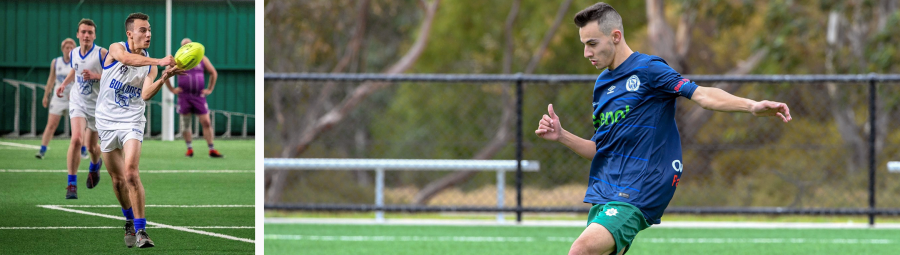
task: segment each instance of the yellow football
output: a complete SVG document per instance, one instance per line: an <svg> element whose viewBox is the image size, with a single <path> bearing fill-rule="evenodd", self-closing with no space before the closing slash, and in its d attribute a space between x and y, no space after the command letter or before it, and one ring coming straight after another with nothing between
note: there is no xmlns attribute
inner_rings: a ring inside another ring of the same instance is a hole
<svg viewBox="0 0 900 255"><path fill-rule="evenodd" d="M186 44L179 48L174 56L175 61L177 67L184 70L188 70L193 68L200 64L204 56L205 52L205 48L202 44L195 42L190 43Z"/></svg>

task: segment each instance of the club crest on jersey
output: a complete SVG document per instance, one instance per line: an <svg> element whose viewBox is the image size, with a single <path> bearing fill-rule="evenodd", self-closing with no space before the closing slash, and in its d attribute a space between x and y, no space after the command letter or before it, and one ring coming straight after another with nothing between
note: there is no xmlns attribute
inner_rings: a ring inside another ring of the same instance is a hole
<svg viewBox="0 0 900 255"><path fill-rule="evenodd" d="M605 214L608 216L616 216L618 212L617 209L613 208L610 208L606 210Z"/></svg>
<svg viewBox="0 0 900 255"><path fill-rule="evenodd" d="M92 92L91 86L90 82L81 82L80 85L80 94L83 95L90 95Z"/></svg>
<svg viewBox="0 0 900 255"><path fill-rule="evenodd" d="M627 80L626 85L627 92L628 91L633 92L638 90L641 84L639 79L637 75L633 75Z"/></svg>
<svg viewBox="0 0 900 255"><path fill-rule="evenodd" d="M124 74L128 71L128 67L125 65L121 65L119 69L120 74Z"/></svg>
<svg viewBox="0 0 900 255"><path fill-rule="evenodd" d="M126 107L130 105L130 100L133 98L141 95L142 89L127 85L115 79L113 79L109 86L110 88L115 90L115 101L118 106L122 107Z"/></svg>

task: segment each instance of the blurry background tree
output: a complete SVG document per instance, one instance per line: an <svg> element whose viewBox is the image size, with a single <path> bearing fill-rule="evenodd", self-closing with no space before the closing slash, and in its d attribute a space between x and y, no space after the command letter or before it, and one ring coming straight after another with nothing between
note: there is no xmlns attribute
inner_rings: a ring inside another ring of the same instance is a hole
<svg viewBox="0 0 900 255"><path fill-rule="evenodd" d="M431 0L289 1L268 0L265 4L265 72L398 73L477 73L600 74L582 58L583 46L578 40L578 31L571 21L575 13L597 1L576 0L448 1ZM900 18L897 0L803 1L648 0L644 1L608 1L623 17L626 40L635 51L661 56L681 74L855 74L900 72ZM514 159L514 95L511 84L428 84L267 82L265 89L265 156L273 157L481 159ZM686 166L695 182L714 181L721 184L702 186L688 182L681 194L720 188L747 189L745 200L720 202L729 205L806 205L801 200L824 196L808 189L829 181L862 181L859 171L867 166L867 113L865 87L831 83L794 86L783 84L757 86L745 84L720 83L708 84L747 97L787 101L798 120L788 126L768 124L745 115L712 113L682 99L677 119L685 151ZM588 115L592 84L566 86L531 84L526 86L525 112L526 158L540 160L545 169L526 178L526 186L546 189L572 184L583 187L589 163L557 144L548 143L530 135L533 124L552 102L568 130L587 138L592 131ZM267 202L302 200L284 194L310 193L325 188L338 190L336 195L349 202L370 202L372 177L366 172L292 173L285 171L266 171ZM408 187L414 192L398 203L426 204L451 186L470 190L492 183L493 173L398 173L388 180L389 186ZM897 154L900 135L894 127L900 126L898 89L881 85L878 104L877 145L880 160ZM795 191L767 202L753 194L777 193L779 184L792 185ZM677 196L673 203L687 205L716 203L716 199L694 200L689 196ZM758 163L779 161L779 157L793 153L811 159L804 162ZM812 169L826 174L812 176L803 175ZM794 149L763 153L773 147ZM563 198L580 202L580 196ZM353 187L337 186L351 181ZM824 162L817 158L840 158Z"/></svg>

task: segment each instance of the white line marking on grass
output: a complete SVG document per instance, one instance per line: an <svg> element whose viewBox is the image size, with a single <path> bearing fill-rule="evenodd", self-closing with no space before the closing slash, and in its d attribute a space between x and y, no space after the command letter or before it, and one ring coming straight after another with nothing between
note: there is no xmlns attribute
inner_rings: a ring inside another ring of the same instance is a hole
<svg viewBox="0 0 900 255"><path fill-rule="evenodd" d="M463 220L441 219L387 219L383 222L377 222L373 219L347 218L284 218L270 217L265 219L265 224L321 224L344 225L427 225L450 226L500 226L545 227L549 226L570 227L585 227L586 222L581 220L527 220L517 225L514 220L503 223L498 223L494 220ZM654 228L725 228L748 229L870 229L869 225L865 223L814 223L792 222L699 222L665 221L660 224L651 226ZM900 223L879 223L874 226L875 229L900 229Z"/></svg>
<svg viewBox="0 0 900 255"><path fill-rule="evenodd" d="M271 235L264 235L264 239L279 240L296 240L319 241L402 241L425 242L431 241L444 242L535 242L537 239L533 237L500 237L478 236L326 236L304 235Z"/></svg>
<svg viewBox="0 0 900 255"><path fill-rule="evenodd" d="M382 242L408 241L419 242L534 242L538 241L559 242L571 243L575 241L576 237L501 237L479 236L328 236L306 235L285 235L269 234L264 236L264 239L273 240L330 241L349 241ZM820 239L798 238L636 238L635 242L663 243L720 244L749 243L758 244L785 243L799 244L803 243L810 244L889 244L895 241L887 239Z"/></svg>
<svg viewBox="0 0 900 255"><path fill-rule="evenodd" d="M0 230L36 230L59 229L120 229L123 227L105 226L53 226L49 227L0 227ZM195 229L254 229L254 226L179 226L179 227Z"/></svg>
<svg viewBox="0 0 900 255"><path fill-rule="evenodd" d="M254 205L145 205L145 207L151 207L174 208L232 208L249 207L251 208L256 206ZM38 205L43 207L46 206L62 207L67 208L114 208L121 207L121 205Z"/></svg>
<svg viewBox="0 0 900 255"><path fill-rule="evenodd" d="M256 173L252 170L142 170L139 172L143 174L148 173L152 174L165 173ZM0 173L6 172L15 173L56 173L67 172L67 170L53 170L31 169L0 169ZM102 172L106 172L105 170L101 170Z"/></svg>
<svg viewBox="0 0 900 255"><path fill-rule="evenodd" d="M5 142L0 141L0 145L4 145L8 146L24 148L31 149L40 149L41 147L39 146L24 144L17 143Z"/></svg>
<svg viewBox="0 0 900 255"><path fill-rule="evenodd" d="M722 244L745 243L763 244L774 243L786 243L799 244L803 243L812 244L889 244L894 242L893 240L885 239L834 239L820 238L816 239L808 238L637 238L634 242L665 243L705 243Z"/></svg>
<svg viewBox="0 0 900 255"><path fill-rule="evenodd" d="M146 223L149 225L153 225L159 227L172 229L187 232L210 236L219 237L221 238L251 243L255 243L255 241L251 239L242 238L221 234L209 232L182 227L174 226L155 222L147 221ZM49 209L59 210L76 213L102 217L119 220L125 220L124 217L115 216L97 213L78 210L65 208L60 207L51 205L38 205L41 207Z"/></svg>

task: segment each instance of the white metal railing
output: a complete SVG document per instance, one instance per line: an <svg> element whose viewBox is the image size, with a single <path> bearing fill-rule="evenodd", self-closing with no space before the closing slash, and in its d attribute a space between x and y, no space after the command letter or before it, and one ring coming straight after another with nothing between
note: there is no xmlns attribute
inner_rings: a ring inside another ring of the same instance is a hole
<svg viewBox="0 0 900 255"><path fill-rule="evenodd" d="M14 97L14 107L13 132L5 136L14 137L36 137L36 114L38 102L37 97L37 90L38 88L46 90L46 85L36 83L10 79L3 79L3 81L11 86L15 88ZM20 113L21 106L20 97L22 87L30 89L32 95L30 117L30 130L28 134L24 135L20 135L20 124L21 120ZM64 127L64 132L63 136L69 136L70 121L67 117L62 120ZM68 115L68 112L64 112L63 115Z"/></svg>
<svg viewBox="0 0 900 255"><path fill-rule="evenodd" d="M505 172L517 170L517 160L439 160L417 159L358 159L284 158L264 158L264 169L269 170L371 170L376 171L375 190L375 206L384 206L384 171L389 170L418 171L497 171L497 207L502 209L504 201ZM540 168L539 161L527 161L523 160L521 164L523 172L537 172ZM384 211L376 211L376 222L384 222ZM504 222L503 212L498 212L497 217L498 222Z"/></svg>
<svg viewBox="0 0 900 255"><path fill-rule="evenodd" d="M231 137L231 117L234 116L242 117L243 121L241 133L242 138L247 138L247 124L249 118L255 118L255 114L248 114L244 113L210 109L209 111L210 117L210 127L215 137L215 117L217 113L225 116L226 120L226 129L222 136L217 136L221 138L227 138ZM147 121L145 128L144 136L153 138L162 137L159 135L155 136L151 136L152 109L151 105L160 105L160 102L150 101L146 101L147 105L145 108L145 117ZM192 137L196 138L200 136L199 128L200 126L198 117L191 117L191 124L193 128ZM175 138L182 137L180 130L176 130ZM177 111L177 105L176 107L176 113Z"/></svg>

